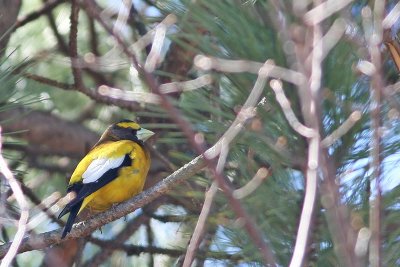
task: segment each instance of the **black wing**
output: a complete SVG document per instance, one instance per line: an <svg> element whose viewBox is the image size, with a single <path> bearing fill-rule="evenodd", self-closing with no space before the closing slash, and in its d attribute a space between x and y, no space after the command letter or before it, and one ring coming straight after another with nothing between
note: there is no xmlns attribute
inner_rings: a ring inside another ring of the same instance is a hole
<svg viewBox="0 0 400 267"><path fill-rule="evenodd" d="M115 168L109 170L104 173L99 179L94 182L84 184L83 182L73 184L68 187L67 193L71 192L75 192L76 197L67 204L61 212L58 217L59 219L66 214L71 213L68 219L62 235L63 239L71 230L76 217L82 204L84 199L91 194L98 190L118 177L119 168L127 166L131 166L132 160L128 153L124 158L124 159L121 165Z"/></svg>

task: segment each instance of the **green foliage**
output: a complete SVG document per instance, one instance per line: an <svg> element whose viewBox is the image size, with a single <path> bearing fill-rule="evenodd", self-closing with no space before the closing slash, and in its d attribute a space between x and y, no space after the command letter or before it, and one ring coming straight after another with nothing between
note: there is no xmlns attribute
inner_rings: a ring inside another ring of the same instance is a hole
<svg viewBox="0 0 400 267"><path fill-rule="evenodd" d="M269 170L269 174L256 189L241 201L261 231L264 239L271 247L280 266L288 266L293 253L304 195L308 152L308 140L296 132L289 124L268 82L254 110L256 116L243 123L243 129L231 143L223 174L238 189L248 184L261 168ZM68 54L61 50L46 20L44 16L13 32L9 48L22 47L0 64L0 112L31 103L35 109L50 111L69 121L81 122L99 134L110 122L123 118L138 119L143 126L157 132L156 149L174 165L180 167L197 156L180 129L172 121L168 113L160 106L143 104L135 114L121 108L97 103L77 91L59 89L11 74L20 61L26 60L28 72L50 78L63 83L74 84ZM244 60L262 63L269 59L282 67L296 69L290 50L293 44L283 42L284 36L272 15L285 16L291 35L296 29L292 23L304 23L303 18L291 14L291 1L280 1L288 14L274 14L274 5L269 1L207 1L153 1L161 17L141 13L135 17L148 30L153 29L156 21L173 12L179 21L166 37L172 43L164 52L169 53L175 48L189 63L185 74L168 73L168 68L158 70L153 74L181 81L195 78L205 73L193 67L193 57L198 54L232 60ZM370 154L371 145L370 90L371 80L355 70L363 49L347 38L342 38L327 55L322 64L322 82L320 91L321 135L323 139L341 126L355 110L362 113L361 119L332 145L327 150L340 188L341 198L337 201L346 205L352 223L356 221L358 229L369 225L371 183ZM195 132L201 132L208 146L213 146L232 124L249 95L257 78L254 73L229 73L222 71L210 71L214 81L210 84L194 90L170 95L170 99L185 119L190 122ZM211 176L206 170L168 193L170 203L161 206L155 213L159 215L178 215L185 219L178 223L163 223L151 219L155 239L151 244L149 234L142 228L128 240L129 244L157 245L185 250L195 227L206 191L212 183ZM230 254L232 258L207 257L205 265L219 264L225 266L263 266L262 256L243 227L243 222L236 217L224 195L218 190L207 223L206 241L200 248L201 255ZM95 23L95 35L98 41L98 55L94 72L100 73L110 86L129 91L148 91L147 87L133 73L131 63L118 49L112 36ZM327 212L318 195L307 257L307 266L339 266L340 262L330 229ZM400 187L391 185L383 193L383 240L384 266L394 266L399 262L398 199ZM382 109L383 125L382 160L386 175L399 161L390 162L390 157L399 151L399 124L393 108L385 102ZM57 172L25 167L24 183L31 186L43 200L54 191L64 191L66 171ZM84 60L93 56L93 37L89 28L90 18L82 11L80 17L78 36L79 53ZM149 264L153 258L149 253L128 257L122 252L118 252L104 262L104 266ZM68 40L70 3L66 3L51 11L56 15L56 23L62 37ZM304 123L298 88L283 80L284 91L297 118ZM66 161L70 169L78 159L61 157L57 155L44 155L42 161L54 167ZM113 238L126 224L120 220L105 227L104 234L94 233L100 238ZM129 20L123 34L129 45L140 37L134 21ZM361 10L367 1L356 1L353 7L349 7L355 28L362 23ZM104 82L84 70L84 84L94 90ZM84 261L88 261L102 249L95 245L87 245L84 251ZM387 63L384 67L387 80L394 83L398 78L391 64ZM323 22L324 32L342 14L338 12ZM28 264L30 256L37 258L38 252L19 256L19 264ZM179 259L169 255L164 261L166 265L178 264ZM165 177L170 170L161 169L157 176ZM139 57L142 65L147 53L141 50ZM36 229L47 231L50 227L44 223ZM32 7L25 5L22 14L29 13ZM188 63L180 58L173 58L171 62ZM399 103L398 93L390 100ZM128 218L133 220L139 216L138 212ZM22 153L14 151L12 155L22 157ZM33 209L33 215L39 214L39 209ZM89 109L89 116L80 118ZM37 187L42 181L47 186Z"/></svg>
<svg viewBox="0 0 400 267"><path fill-rule="evenodd" d="M257 106L257 119L261 121L262 128L254 131L251 124L246 125L246 129L235 141L230 150L225 173L237 187L245 185L260 167L272 167L273 173L252 195L243 201L272 246L279 263L284 266L288 265L293 249L303 194L302 174L297 171L293 159L306 155L304 140L292 130L284 117L271 89L266 87L264 93L264 100ZM363 114L361 120L352 127L347 134L338 139L329 151L337 171L337 176L344 181L341 189L346 203L363 214L368 213L368 192L370 184L367 161L370 156L368 152L371 138L369 111L369 81L352 70L360 57L354 52L357 48L354 44L342 39L329 53L323 64L323 79L321 96L325 99L322 104L322 116L323 135L327 136L340 126L356 110ZM279 35L266 18L259 17L260 10L251 3L239 5L229 1L198 1L194 4L188 1L182 1L186 8L184 13L180 2L178 12L174 12L174 0L167 5L163 3L160 7L181 17L180 32L173 35L173 40L184 49L191 49L200 54L231 59L251 60L261 62L271 57L279 66L286 66L286 61ZM204 133L209 144L213 144L225 132L236 116L240 106L244 103L255 80L255 75L219 73L214 84L196 91L184 93L181 97L180 107L196 128ZM216 237L214 244L223 251L233 247L239 251L249 265L260 260L259 256L244 230L240 230L235 226L234 215L226 210L226 203L221 199L214 211L214 217L224 216L232 220L229 224L220 225L222 234ZM311 262L312 266L337 266L338 262L334 255L333 244L321 211L317 232L312 236L315 249ZM383 155L390 155L398 151L398 141L396 137L390 142L385 142ZM299 104L299 100L293 88L287 85L290 90L286 91L295 109ZM284 138L286 144L285 149L292 158L283 153L276 146L279 137ZM268 4L258 0L258 8L273 8ZM397 131L397 125L390 124L391 129ZM364 224L368 225L368 218L364 216ZM227 246L218 246L225 242Z"/></svg>

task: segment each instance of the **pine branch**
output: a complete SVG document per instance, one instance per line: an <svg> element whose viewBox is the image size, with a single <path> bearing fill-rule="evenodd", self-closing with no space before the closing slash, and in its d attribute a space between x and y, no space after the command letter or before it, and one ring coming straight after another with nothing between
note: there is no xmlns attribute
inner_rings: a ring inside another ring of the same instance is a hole
<svg viewBox="0 0 400 267"><path fill-rule="evenodd" d="M91 241L96 244L104 248L107 248L115 250L121 250L126 252L128 256L139 255L143 253L156 254L167 255L173 257L178 257L182 255L185 251L177 249L171 249L163 248L152 246L144 246L132 245L117 243L112 243L105 240L92 240ZM197 257L204 259L211 258L221 260L230 260L234 262L243 260L243 257L239 254L231 254L224 252L219 252L209 251L206 253L198 253Z"/></svg>
<svg viewBox="0 0 400 267"><path fill-rule="evenodd" d="M28 14L23 17L19 18L18 19L15 25L15 29L21 27L30 22L39 18L44 14L48 13L59 5L64 2L66 2L66 0L52 0L54 1L49 1L43 4L43 6L37 10L32 12Z"/></svg>

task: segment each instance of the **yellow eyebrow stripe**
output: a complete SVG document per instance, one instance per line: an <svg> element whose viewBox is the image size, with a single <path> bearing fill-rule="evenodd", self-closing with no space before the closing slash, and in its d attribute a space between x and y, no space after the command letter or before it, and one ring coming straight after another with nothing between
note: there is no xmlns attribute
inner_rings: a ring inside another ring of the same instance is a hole
<svg viewBox="0 0 400 267"><path fill-rule="evenodd" d="M116 126L123 128L128 128L135 129L137 130L141 128L139 125L139 124L132 122L121 122L116 124L118 125Z"/></svg>

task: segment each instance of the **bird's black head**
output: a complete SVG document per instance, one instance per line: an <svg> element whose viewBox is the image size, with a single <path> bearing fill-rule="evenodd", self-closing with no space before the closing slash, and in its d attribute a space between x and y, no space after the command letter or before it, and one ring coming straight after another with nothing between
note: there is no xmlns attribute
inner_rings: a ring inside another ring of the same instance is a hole
<svg viewBox="0 0 400 267"><path fill-rule="evenodd" d="M153 132L143 128L137 123L133 121L129 120L122 120L118 122L111 125L107 129L103 134L99 142L110 141L126 140L130 140L138 143L142 145L146 140L154 134Z"/></svg>

